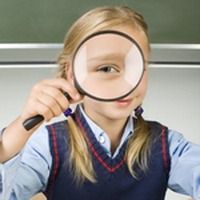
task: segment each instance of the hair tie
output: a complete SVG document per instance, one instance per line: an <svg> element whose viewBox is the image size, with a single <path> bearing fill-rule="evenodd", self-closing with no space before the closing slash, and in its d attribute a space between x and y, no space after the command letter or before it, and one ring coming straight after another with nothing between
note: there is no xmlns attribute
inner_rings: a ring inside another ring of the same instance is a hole
<svg viewBox="0 0 200 200"><path fill-rule="evenodd" d="M67 117L72 115L72 110L73 109L69 108L62 113Z"/></svg>
<svg viewBox="0 0 200 200"><path fill-rule="evenodd" d="M139 106L134 110L135 112L135 116L137 117L141 116L144 111L142 107L140 106Z"/></svg>

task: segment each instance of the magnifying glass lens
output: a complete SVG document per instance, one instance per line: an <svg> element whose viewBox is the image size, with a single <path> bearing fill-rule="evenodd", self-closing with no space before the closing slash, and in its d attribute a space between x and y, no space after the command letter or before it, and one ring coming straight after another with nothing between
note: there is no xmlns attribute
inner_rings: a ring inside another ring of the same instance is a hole
<svg viewBox="0 0 200 200"><path fill-rule="evenodd" d="M76 51L73 61L73 71L75 79L75 83L77 88L82 94L87 95L95 99L105 101L110 101L119 99L123 98L132 92L137 86L141 80L144 70L144 61L142 52L138 44L132 38L125 34L117 31L104 31L102 32L98 32L86 38L79 46Z"/></svg>

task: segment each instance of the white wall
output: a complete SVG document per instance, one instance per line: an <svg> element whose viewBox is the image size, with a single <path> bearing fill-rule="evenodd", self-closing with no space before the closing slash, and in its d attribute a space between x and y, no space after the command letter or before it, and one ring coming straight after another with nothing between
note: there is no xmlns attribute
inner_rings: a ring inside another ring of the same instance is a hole
<svg viewBox="0 0 200 200"><path fill-rule="evenodd" d="M185 137L191 140L200 144L200 68L178 68L174 69L160 68L151 68L149 72L149 85L148 92L145 99L144 105L146 118L157 120L165 124L170 128L175 129L183 133Z"/></svg>
<svg viewBox="0 0 200 200"><path fill-rule="evenodd" d="M28 96L30 90L33 85L39 81L40 81L46 78L53 77L55 74L55 69L49 68L33 68L29 67L31 68L9 68L7 69L3 68L2 70L0 67L0 95L1 93L0 101L0 127L5 126L11 121L19 115Z"/></svg>
<svg viewBox="0 0 200 200"><path fill-rule="evenodd" d="M200 144L200 104L199 106L200 98L200 68L185 68L151 68L149 72L149 89L144 104L144 116L148 119L158 120L159 121L173 129L177 130L184 134L185 137L194 142ZM29 92L33 84L45 78L48 78L54 76L54 70L50 68L43 69L41 68L9 69L0 69L0 121L0 127L5 126L20 114ZM167 196L166 200L184 200L189 198L180 195L175 195L170 192Z"/></svg>

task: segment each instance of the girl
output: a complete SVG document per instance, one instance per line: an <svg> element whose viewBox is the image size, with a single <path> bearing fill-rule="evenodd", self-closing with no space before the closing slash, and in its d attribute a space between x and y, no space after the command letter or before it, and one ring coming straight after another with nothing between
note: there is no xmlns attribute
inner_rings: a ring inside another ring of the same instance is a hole
<svg viewBox="0 0 200 200"><path fill-rule="evenodd" d="M130 8L122 6L118 7L102 7L91 10L78 19L71 28L66 36L63 49L58 59L59 67L58 79L45 80L35 85L32 90L22 113L18 118L2 131L2 137L0 145L1 164L0 169L0 199L26 200L38 192L43 192L48 199L61 200L71 199L114 200L127 200L131 199L144 200L148 199L157 200L164 199L167 187L177 192L186 194L200 200L200 147L185 140L182 135L156 122L148 122L142 118L140 105L142 104L147 88L148 58L150 49L146 23L141 15ZM129 35L138 43L144 55L145 63L145 70L141 82L133 92L122 100L107 102L98 101L86 96L80 95L75 87L71 64L74 51L81 41L90 34L102 30L115 30ZM67 120L40 127L41 123L29 131L25 130L22 124L27 119L36 115L41 115L48 121L64 112L72 103L78 103L74 113L69 116ZM70 100L66 99L63 92L69 94Z"/></svg>

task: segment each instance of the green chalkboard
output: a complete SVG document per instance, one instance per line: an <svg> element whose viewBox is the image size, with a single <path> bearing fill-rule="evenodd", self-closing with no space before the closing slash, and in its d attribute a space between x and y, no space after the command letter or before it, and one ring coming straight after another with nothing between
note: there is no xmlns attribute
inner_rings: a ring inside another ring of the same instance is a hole
<svg viewBox="0 0 200 200"><path fill-rule="evenodd" d="M85 12L94 7L106 5L126 5L130 6L143 14L149 26L149 30L151 43L200 43L200 0L0 0L0 43L61 43L67 30L74 21Z"/></svg>

